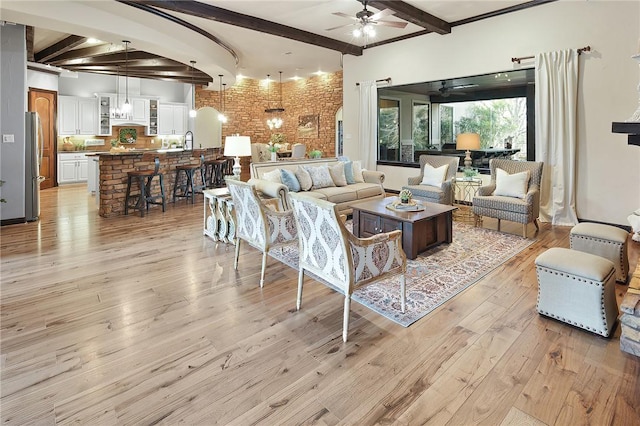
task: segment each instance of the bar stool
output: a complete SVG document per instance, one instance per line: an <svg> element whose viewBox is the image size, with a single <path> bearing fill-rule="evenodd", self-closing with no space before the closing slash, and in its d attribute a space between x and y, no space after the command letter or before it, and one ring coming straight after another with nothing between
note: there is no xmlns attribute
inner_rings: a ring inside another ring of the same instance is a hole
<svg viewBox="0 0 640 426"><path fill-rule="evenodd" d="M149 204L162 205L162 211L165 212L166 206L166 200L163 179L163 174L159 172L160 163L159 158L155 157L155 167L153 171L148 170L134 171L127 172L127 188L126 193L124 214L128 215L129 208L139 209L141 217L144 217L144 211L149 209ZM151 190L153 178L157 176L159 177L160 194L152 195ZM140 191L138 194L131 194L132 181L137 181ZM135 205L130 203L130 199L136 197Z"/></svg>
<svg viewBox="0 0 640 426"><path fill-rule="evenodd" d="M211 160L205 161L205 173L208 179L206 179L208 187L216 188L222 186L221 182L223 178L221 178L224 165L226 160L224 159L215 159Z"/></svg>
<svg viewBox="0 0 640 426"><path fill-rule="evenodd" d="M195 193L198 192L202 193L206 188L206 179L204 155L200 155L200 165L185 165L177 166L173 191L173 202L175 203L177 197L190 198L192 204L194 203ZM196 173L199 169L201 184L197 185L195 181ZM184 172L186 179L184 183L180 183L181 179L181 172Z"/></svg>

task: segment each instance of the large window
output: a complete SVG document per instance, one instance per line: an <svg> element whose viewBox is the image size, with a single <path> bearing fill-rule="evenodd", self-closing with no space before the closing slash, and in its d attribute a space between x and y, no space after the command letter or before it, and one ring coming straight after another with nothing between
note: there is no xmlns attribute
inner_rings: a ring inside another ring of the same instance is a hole
<svg viewBox="0 0 640 426"><path fill-rule="evenodd" d="M421 154L465 155L455 149L456 135L467 132L479 133L481 141L481 150L473 156L482 160L474 163L474 167L487 169L489 158L499 156L517 159L532 160L534 149L534 70L526 69L500 73L381 88L379 90L379 120L378 161L388 164L398 163L416 166Z"/></svg>
<svg viewBox="0 0 640 426"><path fill-rule="evenodd" d="M399 161L400 124L400 101L396 99L379 98L378 144L379 149L378 156L379 160L388 161Z"/></svg>

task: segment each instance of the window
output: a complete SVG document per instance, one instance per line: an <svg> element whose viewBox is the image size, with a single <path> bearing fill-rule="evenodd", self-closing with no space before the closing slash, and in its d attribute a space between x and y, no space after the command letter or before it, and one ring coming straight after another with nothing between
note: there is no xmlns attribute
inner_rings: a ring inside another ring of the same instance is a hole
<svg viewBox="0 0 640 426"><path fill-rule="evenodd" d="M425 150L431 145L430 140L430 134L429 130L430 126L429 104L424 102L414 101L413 104L413 127L412 136L415 149Z"/></svg>
<svg viewBox="0 0 640 426"><path fill-rule="evenodd" d="M378 89L379 101L379 120L378 161L387 164L408 164L416 168L421 154L440 155L459 155L463 158L464 152L455 150L456 135L465 132L474 132L481 135L481 151L492 149L491 153L474 153L474 166L483 171L488 169L489 157L502 157L526 160L533 160L535 149L535 118L534 103L535 77L532 68L498 73L388 87Z"/></svg>
<svg viewBox="0 0 640 426"><path fill-rule="evenodd" d="M378 133L379 146L378 159L384 161L399 161L400 124L400 101L396 99L379 98L379 110Z"/></svg>

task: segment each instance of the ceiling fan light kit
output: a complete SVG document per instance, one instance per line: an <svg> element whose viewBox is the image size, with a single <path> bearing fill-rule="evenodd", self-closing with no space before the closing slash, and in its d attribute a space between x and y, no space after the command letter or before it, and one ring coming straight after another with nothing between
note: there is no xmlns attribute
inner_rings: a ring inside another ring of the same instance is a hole
<svg viewBox="0 0 640 426"><path fill-rule="evenodd" d="M372 38L376 36L375 26L379 25L397 28L406 28L407 22L391 21L382 20L381 18L394 14L394 11L390 9L385 9L379 12L375 13L367 9L367 1L362 1L364 9L356 13L355 17L339 12L333 13L334 15L350 19L354 21L354 23L337 26L326 30L329 31L354 25L355 27L352 32L353 37L358 38L363 37L365 48L369 38Z"/></svg>

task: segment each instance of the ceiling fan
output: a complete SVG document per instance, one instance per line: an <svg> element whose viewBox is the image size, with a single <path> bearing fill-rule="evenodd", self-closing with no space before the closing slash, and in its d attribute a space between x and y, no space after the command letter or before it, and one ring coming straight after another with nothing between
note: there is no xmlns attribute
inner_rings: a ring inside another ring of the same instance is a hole
<svg viewBox="0 0 640 426"><path fill-rule="evenodd" d="M367 1L362 1L364 8L360 11L354 17L341 12L334 12L333 15L342 17L353 20L355 22L326 29L326 31L330 31L350 26L356 26L352 34L357 37L364 35L373 37L375 33L374 25L379 25L397 28L406 28L407 22L389 21L380 19L394 14L394 11L390 9L385 9L379 12L375 13L367 9Z"/></svg>
<svg viewBox="0 0 640 426"><path fill-rule="evenodd" d="M432 95L436 95L440 96L444 98L448 97L452 94L457 95L466 95L466 93L456 90L467 87L472 87L468 85L458 86L447 86L447 82L443 79L441 82L441 87L436 90L438 91L431 92L427 94Z"/></svg>

